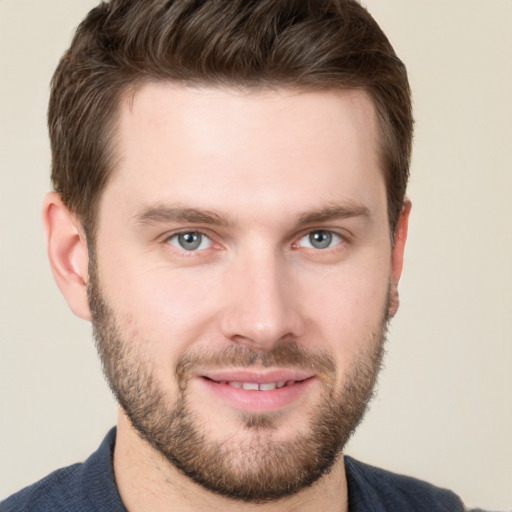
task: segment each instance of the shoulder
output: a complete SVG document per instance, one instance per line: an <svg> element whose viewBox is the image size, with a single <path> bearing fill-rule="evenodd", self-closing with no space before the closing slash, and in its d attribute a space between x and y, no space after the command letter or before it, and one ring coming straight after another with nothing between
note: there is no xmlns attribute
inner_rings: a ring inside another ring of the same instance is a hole
<svg viewBox="0 0 512 512"><path fill-rule="evenodd" d="M413 510L419 512L463 512L465 508L459 497L451 491L437 487L426 482L407 476L397 474L362 463L350 457L345 457L345 464L349 494L350 511L358 512L360 510L380 512L389 511L397 512L402 510L407 511Z"/></svg>
<svg viewBox="0 0 512 512"><path fill-rule="evenodd" d="M0 503L0 512L91 512L126 512L116 487L112 467L112 457L115 443L116 431L114 427L107 435L97 450L83 463L79 463L55 471L38 482L14 494Z"/></svg>
<svg viewBox="0 0 512 512"><path fill-rule="evenodd" d="M73 510L79 512L86 509L83 505L85 497L81 495L82 486L80 484L82 478L83 464L74 464L74 465L57 470L47 476L41 480L19 491L0 503L0 512L44 512L48 511L57 512L61 510Z"/></svg>

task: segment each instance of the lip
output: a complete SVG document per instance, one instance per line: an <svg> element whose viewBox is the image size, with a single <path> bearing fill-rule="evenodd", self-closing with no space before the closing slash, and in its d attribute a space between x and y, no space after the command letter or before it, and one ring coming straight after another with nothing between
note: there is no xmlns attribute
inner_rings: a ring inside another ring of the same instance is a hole
<svg viewBox="0 0 512 512"><path fill-rule="evenodd" d="M300 399L314 383L316 379L314 374L302 370L288 369L273 369L259 372L254 371L230 369L226 370L211 371L196 378L215 398L240 411L256 413L274 412L292 405ZM245 389L231 386L228 382L265 384L286 382L287 384L282 387L265 391Z"/></svg>
<svg viewBox="0 0 512 512"><path fill-rule="evenodd" d="M213 381L221 382L222 381L256 382L261 383L266 383L282 381L303 381L314 376L314 373L308 372L303 370L283 368L284 369L272 369L257 371L242 369L217 370L205 372L201 377L205 377Z"/></svg>

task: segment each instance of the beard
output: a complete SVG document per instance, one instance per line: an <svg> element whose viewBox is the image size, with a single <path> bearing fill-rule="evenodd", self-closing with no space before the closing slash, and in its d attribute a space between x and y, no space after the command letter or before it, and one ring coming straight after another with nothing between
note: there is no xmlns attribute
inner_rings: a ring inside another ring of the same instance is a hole
<svg viewBox="0 0 512 512"><path fill-rule="evenodd" d="M331 470L346 443L362 419L372 395L381 364L386 336L388 303L385 303L378 328L361 341L361 350L356 362L344 375L343 384L336 389L337 368L333 357L329 353L308 351L292 340L277 344L271 351L263 352L233 343L220 350L207 352L187 351L176 362L174 374L178 387L177 395L172 397L165 393L155 375L152 363L141 347L147 345L137 332L125 333L115 312L107 303L101 293L93 259L90 267L88 293L94 336L104 373L116 399L140 437L147 442L173 466L202 487L225 497L250 503L262 503L290 496L311 485ZM228 439L220 441L208 437L208 425L193 409L189 391L190 379L196 368L248 368L256 365L263 366L314 370L323 391L321 401L309 410L302 425L297 425L297 435L291 440L278 440L273 437L280 420L280 412L255 414L240 412L240 429Z"/></svg>

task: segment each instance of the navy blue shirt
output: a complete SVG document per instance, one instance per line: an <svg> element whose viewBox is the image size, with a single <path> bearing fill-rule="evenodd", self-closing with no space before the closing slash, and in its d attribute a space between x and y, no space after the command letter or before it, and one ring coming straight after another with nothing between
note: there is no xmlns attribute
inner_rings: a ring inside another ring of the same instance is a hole
<svg viewBox="0 0 512 512"><path fill-rule="evenodd" d="M118 493L113 474L112 461L116 432L115 427L108 434L97 451L84 462L55 471L40 481L18 492L0 503L0 512L126 512ZM364 464L346 456L345 465L348 488L349 512L461 512L465 510L459 498L451 492L412 478L395 474Z"/></svg>

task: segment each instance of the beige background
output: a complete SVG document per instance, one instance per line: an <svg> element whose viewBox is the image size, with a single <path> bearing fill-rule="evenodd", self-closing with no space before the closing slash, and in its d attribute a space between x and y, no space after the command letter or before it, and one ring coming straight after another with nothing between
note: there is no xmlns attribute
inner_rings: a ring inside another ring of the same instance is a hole
<svg viewBox="0 0 512 512"><path fill-rule="evenodd" d="M415 97L417 128L410 194L414 204L405 271L401 285L402 307L392 326L386 366L373 407L347 451L370 463L411 474L457 491L469 505L512 510L512 53L512 0L368 0L367 4L408 66ZM50 470L85 458L95 448L115 419L115 406L99 369L88 325L72 316L53 282L46 262L39 222L40 202L49 185L49 153L45 122L49 79L60 55L67 46L75 26L95 0L0 0L0 323L0 498L47 474Z"/></svg>

